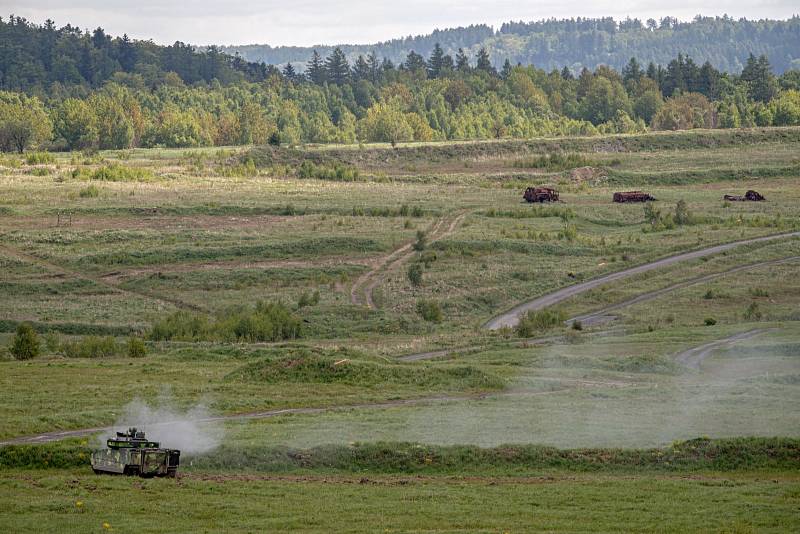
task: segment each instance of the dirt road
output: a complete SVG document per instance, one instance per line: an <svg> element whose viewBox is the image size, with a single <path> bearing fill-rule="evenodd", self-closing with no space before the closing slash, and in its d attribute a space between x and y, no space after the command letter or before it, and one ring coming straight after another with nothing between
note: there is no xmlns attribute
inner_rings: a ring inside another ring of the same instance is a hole
<svg viewBox="0 0 800 534"><path fill-rule="evenodd" d="M707 343L684 351L675 356L676 361L688 367L699 370L701 362L713 352L721 348L731 346L738 342L746 340L776 329L754 329L752 330L736 334L726 338Z"/></svg>
<svg viewBox="0 0 800 534"><path fill-rule="evenodd" d="M361 275L354 283L351 289L351 302L356 305L363 304L372 309L377 309L373 296L374 289L381 284L388 274L411 259L415 253L411 243L407 243L382 259L369 271ZM432 243L451 235L467 215L467 212L460 212L454 216L448 215L439 219L427 233L428 243Z"/></svg>
<svg viewBox="0 0 800 534"><path fill-rule="evenodd" d="M731 274L743 271L800 260L800 255L786 258L773 260L738 266L725 271L710 274L688 280L660 289L638 295L630 299L604 307L598 310L568 319L567 324L571 324L578 321L585 326L592 326L609 322L615 318L611 312L639 303L651 300L674 291L716 279Z"/></svg>
<svg viewBox="0 0 800 534"><path fill-rule="evenodd" d="M648 263L606 275L584 282L563 288L520 304L508 311L488 321L484 326L492 331L505 327L514 327L519 321L520 316L529 311L539 310L558 303L607 283L678 263L717 254L743 245L791 237L800 236L800 232L784 233L723 244L667 257Z"/></svg>

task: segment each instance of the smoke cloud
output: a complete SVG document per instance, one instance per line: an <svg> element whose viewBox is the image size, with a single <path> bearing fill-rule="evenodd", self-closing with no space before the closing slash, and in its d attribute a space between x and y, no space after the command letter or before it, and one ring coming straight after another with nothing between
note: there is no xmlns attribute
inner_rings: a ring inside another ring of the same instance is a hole
<svg viewBox="0 0 800 534"><path fill-rule="evenodd" d="M183 455L196 455L210 452L220 445L224 437L224 428L222 422L211 414L205 404L199 404L191 407L187 410L182 410L176 407L172 398L163 394L154 405L137 398L127 404L113 426L110 438L116 431L126 431L130 426L145 431L147 439L160 442L162 447L181 450Z"/></svg>

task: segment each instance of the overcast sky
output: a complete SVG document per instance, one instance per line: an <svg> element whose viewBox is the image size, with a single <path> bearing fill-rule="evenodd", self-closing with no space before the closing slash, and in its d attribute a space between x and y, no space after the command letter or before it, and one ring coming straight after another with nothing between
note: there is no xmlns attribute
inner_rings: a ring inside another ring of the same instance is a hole
<svg viewBox="0 0 800 534"><path fill-rule="evenodd" d="M100 26L113 35L127 34L138 39L152 39L159 43L171 43L177 40L194 44L257 44L310 46L316 44L369 43L404 36L430 33L434 29L484 23L496 26L505 21L588 16L638 17L643 20L670 15L686 21L698 14L754 18L787 18L800 12L798 0L713 0L697 1L675 0L671 2L660 0L542 0L535 2L520 0L407 0L403 1L353 0L342 2L318 0L197 0L193 1L147 0L0 0L0 17L14 14L38 23L50 18L60 26L68 23L90 29Z"/></svg>

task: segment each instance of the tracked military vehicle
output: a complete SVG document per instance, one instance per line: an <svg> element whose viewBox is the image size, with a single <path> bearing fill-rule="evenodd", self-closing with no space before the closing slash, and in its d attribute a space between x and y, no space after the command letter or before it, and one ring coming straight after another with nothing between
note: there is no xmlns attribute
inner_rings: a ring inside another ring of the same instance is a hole
<svg viewBox="0 0 800 534"><path fill-rule="evenodd" d="M163 476L175 477L179 465L180 455L180 450L160 448L160 443L147 440L144 432L131 427L127 432L117 432L116 437L110 438L106 441L107 448L95 451L91 456L92 469L96 473L122 474L132 476L148 477Z"/></svg>

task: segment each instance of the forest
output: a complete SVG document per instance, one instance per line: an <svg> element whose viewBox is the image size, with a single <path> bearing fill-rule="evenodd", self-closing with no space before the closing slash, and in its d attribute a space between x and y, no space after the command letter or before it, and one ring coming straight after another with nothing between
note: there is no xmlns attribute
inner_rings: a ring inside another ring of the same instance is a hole
<svg viewBox="0 0 800 534"><path fill-rule="evenodd" d="M616 20L610 17L594 18L552 19L528 22L521 21L504 23L496 30L485 24L437 30L428 35L410 36L369 45L339 45L350 61L372 51L397 63L401 62L411 50L428 57L437 43L449 54L454 55L460 47L473 55L481 48L485 48L494 64L499 67L507 58L513 63L531 64L549 70L567 65L575 71L606 64L620 71L632 56L645 63L666 64L680 53L691 56L700 63L709 61L721 70L738 73L743 69L750 54L766 55L778 74L800 66L800 17L796 16L786 20L759 20L735 19L726 15L715 17L696 16L692 21L681 21L673 17L646 20L632 19ZM249 60L277 64L306 61L313 48L253 44L249 45L222 47L223 51L240 55ZM333 46L314 47L324 56L333 52Z"/></svg>
<svg viewBox="0 0 800 534"><path fill-rule="evenodd" d="M681 53L662 64L630 57L620 70L605 65L577 70L568 65L548 70L507 60L496 66L486 47L473 54L459 47L453 56L437 43L427 55L411 50L400 63L372 52L350 61L344 51L336 47L326 56L314 50L304 65L285 64L282 68L229 55L214 47L200 49L178 42L169 46L107 35L100 27L89 33L70 25L59 28L50 20L39 26L16 16L0 22L0 147L3 151L124 149L134 147L179 147L313 143L400 142L644 132L649 129L729 128L800 124L800 70L788 70L777 76L767 55L749 54L740 73L724 72L708 61L701 64Z"/></svg>

